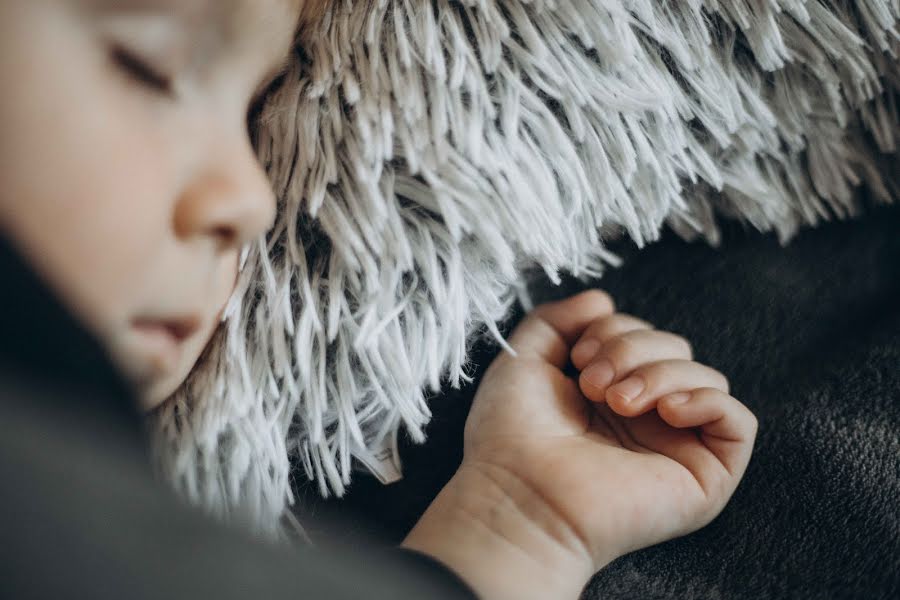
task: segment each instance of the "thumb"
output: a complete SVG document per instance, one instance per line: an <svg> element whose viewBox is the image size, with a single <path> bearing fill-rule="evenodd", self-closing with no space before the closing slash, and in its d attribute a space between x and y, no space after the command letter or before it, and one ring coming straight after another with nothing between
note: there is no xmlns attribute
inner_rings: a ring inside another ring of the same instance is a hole
<svg viewBox="0 0 900 600"><path fill-rule="evenodd" d="M590 323L615 312L615 305L609 294L599 289L589 289L560 300L543 303L534 308L517 326L509 336L508 343L513 351L513 355L538 356L560 369L564 368L567 363L570 349Z"/></svg>

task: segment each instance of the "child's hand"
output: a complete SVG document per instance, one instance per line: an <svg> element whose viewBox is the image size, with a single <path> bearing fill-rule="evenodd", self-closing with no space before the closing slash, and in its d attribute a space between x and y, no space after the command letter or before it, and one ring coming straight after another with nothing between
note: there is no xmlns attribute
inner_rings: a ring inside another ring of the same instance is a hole
<svg viewBox="0 0 900 600"><path fill-rule="evenodd" d="M658 330L636 318L616 313L607 294L593 290L535 308L507 338L518 357L503 351L485 372L466 424L464 458L460 469L403 544L430 552L450 565L486 597L575 598L594 572L622 554L697 530L717 516L733 493L749 461L757 426L755 416L728 392L728 381L721 373L692 361L691 347L682 337ZM580 374L577 382L562 372L570 358ZM466 526L479 530L482 538L468 545Z"/></svg>

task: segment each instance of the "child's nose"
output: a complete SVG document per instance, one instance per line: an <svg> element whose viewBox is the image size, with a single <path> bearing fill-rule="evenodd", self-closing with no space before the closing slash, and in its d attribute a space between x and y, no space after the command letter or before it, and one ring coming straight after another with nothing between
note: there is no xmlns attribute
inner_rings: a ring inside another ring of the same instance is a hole
<svg viewBox="0 0 900 600"><path fill-rule="evenodd" d="M176 233L180 238L202 236L214 239L220 248L224 250L241 247L270 228L275 217L275 197L266 175L248 143L237 144L230 149L222 147L211 150L218 156L207 160L183 191L177 203L174 220Z"/></svg>

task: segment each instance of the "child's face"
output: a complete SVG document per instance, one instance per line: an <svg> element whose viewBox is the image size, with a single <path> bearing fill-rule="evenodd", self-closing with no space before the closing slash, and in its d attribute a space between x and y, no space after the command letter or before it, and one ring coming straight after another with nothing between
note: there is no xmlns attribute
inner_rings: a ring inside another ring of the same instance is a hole
<svg viewBox="0 0 900 600"><path fill-rule="evenodd" d="M56 291L109 347L115 360L138 385L145 409L155 407L181 384L214 331L235 282L240 248L269 227L275 215L273 194L252 149L247 128L248 107L282 65L291 44L301 0L7 0L0 5L0 227Z"/></svg>

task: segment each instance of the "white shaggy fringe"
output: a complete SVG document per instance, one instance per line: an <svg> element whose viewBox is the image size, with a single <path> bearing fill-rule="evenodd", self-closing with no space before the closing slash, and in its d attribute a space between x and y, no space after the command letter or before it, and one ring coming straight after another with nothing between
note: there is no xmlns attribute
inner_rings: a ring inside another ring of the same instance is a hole
<svg viewBox="0 0 900 600"><path fill-rule="evenodd" d="M896 197L897 98L900 0L334 0L300 43L295 61L264 113L259 148L280 200L280 217L273 231L250 250L224 325L183 390L160 410L153 424L160 467L187 497L225 518L245 520L259 531L274 535L286 506L293 501L288 462L293 456L325 494L342 494L351 479L352 457L402 426L420 443L430 412L423 391L471 381L465 370L472 337L489 334L507 348L496 324L507 317L517 296L530 305L523 274L537 265L556 283L561 268L579 277L598 277L615 258L602 242L623 230L640 246L657 239L666 222L687 240L699 235L718 245L715 213L736 217L787 242L800 226L858 213L857 185L864 184L884 203Z"/></svg>

